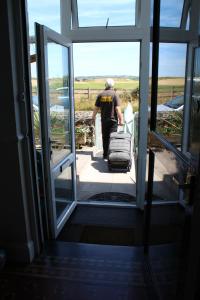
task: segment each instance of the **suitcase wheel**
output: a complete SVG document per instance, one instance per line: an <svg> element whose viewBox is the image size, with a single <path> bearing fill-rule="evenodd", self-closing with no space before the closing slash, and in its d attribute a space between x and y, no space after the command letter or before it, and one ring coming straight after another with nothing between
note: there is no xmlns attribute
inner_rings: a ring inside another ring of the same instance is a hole
<svg viewBox="0 0 200 300"><path fill-rule="evenodd" d="M131 162L127 168L127 171L130 172L131 170L132 163L131 165Z"/></svg>

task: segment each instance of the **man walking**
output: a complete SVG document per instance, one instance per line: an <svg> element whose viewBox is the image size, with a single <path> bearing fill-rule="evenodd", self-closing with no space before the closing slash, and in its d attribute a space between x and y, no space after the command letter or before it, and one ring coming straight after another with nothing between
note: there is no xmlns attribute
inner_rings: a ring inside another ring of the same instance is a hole
<svg viewBox="0 0 200 300"><path fill-rule="evenodd" d="M117 96L113 88L114 86L114 80L110 78L106 80L105 86L105 90L100 93L97 97L94 110L93 113L92 119L95 120L96 115L99 110L100 110L101 114L102 134L103 144L103 158L106 159L108 154L109 140L111 131L112 132L117 132L118 122L120 126L121 124L122 126L122 115L121 111L119 98Z"/></svg>

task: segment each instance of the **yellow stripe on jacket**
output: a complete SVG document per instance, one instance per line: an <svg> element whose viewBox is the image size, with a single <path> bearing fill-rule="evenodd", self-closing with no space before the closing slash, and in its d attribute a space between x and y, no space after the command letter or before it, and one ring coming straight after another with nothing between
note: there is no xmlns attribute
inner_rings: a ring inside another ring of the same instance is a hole
<svg viewBox="0 0 200 300"><path fill-rule="evenodd" d="M100 98L100 102L105 102L103 103L108 102L112 102L112 96L101 96Z"/></svg>

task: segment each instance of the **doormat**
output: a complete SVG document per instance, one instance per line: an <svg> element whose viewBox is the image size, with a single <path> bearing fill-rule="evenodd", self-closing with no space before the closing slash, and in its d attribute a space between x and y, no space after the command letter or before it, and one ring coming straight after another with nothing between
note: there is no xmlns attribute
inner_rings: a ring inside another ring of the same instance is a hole
<svg viewBox="0 0 200 300"><path fill-rule="evenodd" d="M133 196L125 193L111 192L104 192L106 193L102 193L96 194L87 199L87 200L92 201L100 201L123 202L135 202L136 200L137 199Z"/></svg>

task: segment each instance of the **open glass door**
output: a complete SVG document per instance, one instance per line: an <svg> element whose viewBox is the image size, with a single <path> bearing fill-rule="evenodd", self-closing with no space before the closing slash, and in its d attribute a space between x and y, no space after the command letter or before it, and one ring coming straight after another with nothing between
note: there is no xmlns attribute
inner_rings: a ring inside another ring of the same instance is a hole
<svg viewBox="0 0 200 300"><path fill-rule="evenodd" d="M162 1L154 0L153 27L152 63L151 90L150 132L148 137L149 161L147 195L147 199L145 207L145 214L144 249L149 259L149 263L153 278L157 278L159 272L162 272L163 282L155 280L155 285L160 299L188 299L185 295L185 287L188 283L187 275L189 267L189 263L191 232L191 227L194 209L194 199L195 167L189 155L186 155L182 150L182 135L185 128L183 125L189 123L189 118L185 119L184 108L187 103L189 108L191 101L191 96L188 97L184 94L179 94L166 103L170 106L170 110L160 110L161 106L161 97L158 89L159 85L159 62L162 61L160 48L164 45L160 41L160 9ZM192 69L191 65L193 58L188 62L188 69ZM174 52L180 45L174 44ZM159 269L157 263L155 259L159 259ZM189 80L191 81L191 74L188 73ZM165 60L167 56L167 52L165 50ZM169 67L169 60L165 62ZM168 49L172 45L168 44ZM173 70L175 63L173 62ZM172 62L172 55L170 59Z"/></svg>
<svg viewBox="0 0 200 300"><path fill-rule="evenodd" d="M40 25L36 23L37 57L38 81L40 109L42 145L42 153L44 168L44 172L48 213L48 217L51 230L51 235L54 239L63 227L76 205L76 190L75 149L74 126L73 82L72 65L72 48L66 38L44 26Z"/></svg>

